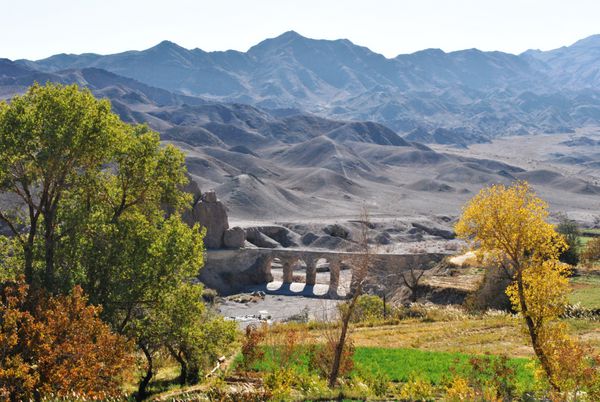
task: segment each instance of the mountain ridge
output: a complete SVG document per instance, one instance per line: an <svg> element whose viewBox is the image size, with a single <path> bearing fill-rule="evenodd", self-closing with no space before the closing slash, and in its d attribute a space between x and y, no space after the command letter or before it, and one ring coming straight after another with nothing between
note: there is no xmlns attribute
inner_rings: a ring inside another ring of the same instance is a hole
<svg viewBox="0 0 600 402"><path fill-rule="evenodd" d="M230 50L207 52L201 49L186 49L170 41L163 41L149 49L105 55L90 54L74 55L61 54L37 61L20 60L15 62L47 74L69 69L100 68L170 92L226 103L245 103L264 109L295 109L308 113L337 120L376 121L406 136L419 128L430 132L425 138L436 143L436 130L447 130L454 133L455 143L460 146L475 142L486 141L497 136L569 131L586 125L600 125L600 42L597 36L588 37L568 46L545 52L530 50L517 55L498 51L485 52L477 49L467 49L449 52L438 49L428 49L389 58L345 39L331 40L306 38L293 30L276 37L265 39L244 52Z"/></svg>
<svg viewBox="0 0 600 402"><path fill-rule="evenodd" d="M147 124L160 133L163 142L175 144L186 153L186 165L193 180L203 189L216 189L234 216L247 219L323 214L328 217L328 208L335 206L336 211L349 216L355 213L357 206L366 200L384 213L431 212L431 208L443 213L461 204L484 184L509 183L519 177L529 177L526 170L494 160L465 156L458 148L456 154L437 151L418 141L437 142L466 148L470 144L492 139L482 133L479 137L467 129L437 127L431 131L421 127L404 136L384 125L364 119L334 119L305 112L299 109L263 109L244 103L227 103L171 92L96 67L67 69L51 73L41 72L24 65L0 59L0 97L7 99L24 92L35 82L75 83L90 89L95 96L109 99L115 112L126 122ZM530 176L539 180L538 188L563 197L566 191L584 199L583 203L600 192L600 187L574 176L533 171ZM455 115L466 101L460 100L481 92L462 87L458 92L448 91L422 97L428 99L449 100L450 114ZM540 95L524 92L519 95L522 108L528 108ZM417 103L423 101L402 93L409 102ZM383 88L373 96L383 98L388 97ZM506 96L500 90L488 96ZM548 186L539 178L549 177ZM574 140L572 146L577 149L579 142ZM561 102L549 96L552 102Z"/></svg>

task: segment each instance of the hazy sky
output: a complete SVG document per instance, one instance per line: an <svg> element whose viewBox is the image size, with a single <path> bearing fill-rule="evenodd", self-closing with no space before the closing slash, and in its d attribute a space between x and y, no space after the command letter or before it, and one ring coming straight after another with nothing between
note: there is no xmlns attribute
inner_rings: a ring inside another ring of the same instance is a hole
<svg viewBox="0 0 600 402"><path fill-rule="evenodd" d="M277 36L285 31L294 30L307 37L330 39L345 38L390 57L432 47L448 51L476 47L483 50L499 50L518 53L530 48L550 49L570 44L586 36L600 33L600 0L592 0L329 0L142 0L0 0L0 57L38 59L54 54L92 52L104 54L133 49L145 49L167 39L186 47L213 50L235 49L244 51L265 38Z"/></svg>

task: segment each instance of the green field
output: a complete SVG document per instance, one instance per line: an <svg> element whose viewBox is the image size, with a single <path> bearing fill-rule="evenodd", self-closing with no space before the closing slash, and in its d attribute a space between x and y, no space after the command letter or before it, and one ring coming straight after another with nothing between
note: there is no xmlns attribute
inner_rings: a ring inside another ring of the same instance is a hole
<svg viewBox="0 0 600 402"><path fill-rule="evenodd" d="M569 297L570 303L575 304L580 303L583 308L596 309L600 308L600 275L585 275L583 276L575 277L570 280L573 287L573 290Z"/></svg>
<svg viewBox="0 0 600 402"><path fill-rule="evenodd" d="M415 376L428 381L435 385L443 384L445 380L449 380L453 374L466 376L469 369L469 360L472 356L461 353L443 352L404 348L357 347L355 351L353 375L358 376L368 375L373 376L384 376L393 382L404 382ZM525 358L509 358L509 364L515 371L517 388L523 391L528 390L533 386L534 380L532 360ZM273 350L266 347L264 359L253 366L255 370L265 372L279 369L278 363L273 360ZM297 360L294 369L305 373L309 371L307 354L301 354ZM241 356L238 356L237 363L241 362Z"/></svg>
<svg viewBox="0 0 600 402"><path fill-rule="evenodd" d="M586 229L581 232L581 237L580 235L579 239L581 243L581 247L585 247L585 246L589 241L595 237L599 237L600 235L600 229Z"/></svg>
<svg viewBox="0 0 600 402"><path fill-rule="evenodd" d="M458 353L426 351L415 349L404 349L370 348L362 347L355 350L355 363L358 370L366 370L375 376L382 373L389 377L392 381L405 382L413 375L417 374L435 384L440 384L447 380L453 371L457 374L465 375L468 367L468 362L471 356L466 354ZM522 390L534 382L532 363L530 359L524 358L510 358L509 363L516 372L517 382Z"/></svg>

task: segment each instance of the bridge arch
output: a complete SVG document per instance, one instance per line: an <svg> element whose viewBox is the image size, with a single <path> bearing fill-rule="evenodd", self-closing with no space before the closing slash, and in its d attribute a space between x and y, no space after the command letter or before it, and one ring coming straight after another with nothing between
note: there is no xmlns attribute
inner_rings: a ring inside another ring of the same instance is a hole
<svg viewBox="0 0 600 402"><path fill-rule="evenodd" d="M305 287L314 287L317 283L317 266L320 260L324 260L329 266L329 288L326 294L330 297L337 297L340 281L341 260L338 256L332 253L324 253L311 251L309 252L291 252L291 250L279 251L272 250L271 261L275 260L280 262L282 269L282 284L288 286L294 282L294 269L299 265L303 265L306 271L305 280ZM268 268L270 272L270 264Z"/></svg>

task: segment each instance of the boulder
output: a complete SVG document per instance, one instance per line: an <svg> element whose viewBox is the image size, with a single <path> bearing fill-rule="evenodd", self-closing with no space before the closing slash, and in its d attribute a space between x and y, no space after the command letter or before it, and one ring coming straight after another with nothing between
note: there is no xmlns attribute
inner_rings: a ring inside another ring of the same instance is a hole
<svg viewBox="0 0 600 402"><path fill-rule="evenodd" d="M389 233L387 232L383 232L378 234L377 234L374 239L374 241L378 244L383 245L387 245L391 243L391 237Z"/></svg>
<svg viewBox="0 0 600 402"><path fill-rule="evenodd" d="M278 243L283 247L298 247L300 244L300 235L294 232L288 228L284 226L278 225L265 225L254 227L259 231L268 237L274 240Z"/></svg>
<svg viewBox="0 0 600 402"><path fill-rule="evenodd" d="M349 239L350 235L350 231L345 227L339 224L330 224L332 225L327 225L323 230L325 233L331 236L343 239Z"/></svg>
<svg viewBox="0 0 600 402"><path fill-rule="evenodd" d="M311 232L309 232L304 235L301 238L302 245L307 246L314 242L315 241L320 237Z"/></svg>
<svg viewBox="0 0 600 402"><path fill-rule="evenodd" d="M443 227L434 223L427 222L425 223L413 222L412 224L414 228L419 229L425 232L430 235L443 238L444 239L450 240L455 238L455 233L451 230L445 227Z"/></svg>
<svg viewBox="0 0 600 402"><path fill-rule="evenodd" d="M276 241L263 233L259 229L255 227L251 227L246 229L245 233L247 241L253 244L257 247L262 248L278 248L282 245Z"/></svg>
<svg viewBox="0 0 600 402"><path fill-rule="evenodd" d="M236 226L232 228L225 230L223 238L224 247L234 249L242 248L244 245L246 239L245 232L241 227Z"/></svg>
<svg viewBox="0 0 600 402"><path fill-rule="evenodd" d="M192 205L193 205L198 202L202 195L202 193L197 183L192 177L189 173L186 173L186 178L188 179L188 183L183 187L183 191L192 194Z"/></svg>

